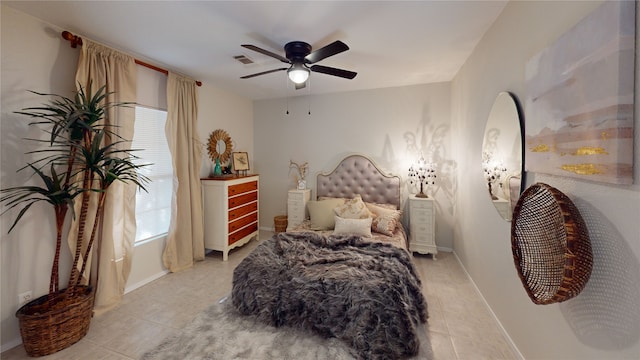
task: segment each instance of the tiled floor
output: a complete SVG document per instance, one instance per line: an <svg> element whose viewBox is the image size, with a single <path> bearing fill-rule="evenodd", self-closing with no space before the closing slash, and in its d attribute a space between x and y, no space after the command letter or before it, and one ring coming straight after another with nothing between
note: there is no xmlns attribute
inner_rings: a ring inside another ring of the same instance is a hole
<svg viewBox="0 0 640 360"><path fill-rule="evenodd" d="M207 306L230 292L232 271L241 259L257 245L259 241L253 241L243 247L231 252L228 262L222 262L221 253L214 253L207 256L206 260L198 263L191 269L178 273L167 275L124 296L122 304L108 313L93 319L88 335L75 345L58 353L39 358L45 360L111 360L138 359L147 351L153 348L167 336L185 325ZM421 276L429 310L429 329L435 360L498 360L517 359L486 307L454 257L452 253L440 253L436 262L430 256L414 255L415 262ZM0 354L2 360L30 359L21 345ZM261 232L260 239L266 239L272 235L268 232Z"/></svg>

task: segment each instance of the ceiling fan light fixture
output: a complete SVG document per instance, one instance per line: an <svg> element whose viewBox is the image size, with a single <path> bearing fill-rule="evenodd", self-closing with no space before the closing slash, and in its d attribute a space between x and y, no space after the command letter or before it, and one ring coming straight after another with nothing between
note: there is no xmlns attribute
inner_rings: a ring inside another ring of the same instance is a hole
<svg viewBox="0 0 640 360"><path fill-rule="evenodd" d="M305 82L309 78L310 70L300 63L294 63L287 71L289 79L296 84L301 84Z"/></svg>

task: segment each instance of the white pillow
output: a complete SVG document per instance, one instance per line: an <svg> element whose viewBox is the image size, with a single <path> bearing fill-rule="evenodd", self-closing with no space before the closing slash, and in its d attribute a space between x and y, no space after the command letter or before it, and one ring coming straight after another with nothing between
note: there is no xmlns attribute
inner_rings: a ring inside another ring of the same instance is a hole
<svg viewBox="0 0 640 360"><path fill-rule="evenodd" d="M335 208L335 214L342 218L357 219L363 219L373 217L373 213L369 210L359 194L352 199L347 200L341 205Z"/></svg>
<svg viewBox="0 0 640 360"><path fill-rule="evenodd" d="M346 234L357 235L365 237L372 237L371 230L372 218L360 219L356 219L342 218L336 215L335 218L335 224L334 235L341 234Z"/></svg>

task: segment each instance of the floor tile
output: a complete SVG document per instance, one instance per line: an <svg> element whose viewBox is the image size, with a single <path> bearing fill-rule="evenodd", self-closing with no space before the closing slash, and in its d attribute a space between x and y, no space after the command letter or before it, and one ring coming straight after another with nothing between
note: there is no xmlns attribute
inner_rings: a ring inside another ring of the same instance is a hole
<svg viewBox="0 0 640 360"><path fill-rule="evenodd" d="M193 268L177 273L170 273L125 295L121 304L111 311L93 318L88 335L75 345L58 353L39 358L43 360L73 360L77 359L100 360L127 360L138 359L147 351L153 348L164 339L189 323L199 312L222 297L230 294L234 267L261 241L254 241L230 252L228 262L223 262L221 252L208 253L204 261L198 262ZM517 359L495 320L452 253L439 253L436 261L430 256L415 254L413 260L422 282L423 292L427 300L429 313L428 328L435 360L506 360ZM21 345L0 354L2 360L21 360L30 359ZM268 232L261 232L260 239L268 239L272 234Z"/></svg>

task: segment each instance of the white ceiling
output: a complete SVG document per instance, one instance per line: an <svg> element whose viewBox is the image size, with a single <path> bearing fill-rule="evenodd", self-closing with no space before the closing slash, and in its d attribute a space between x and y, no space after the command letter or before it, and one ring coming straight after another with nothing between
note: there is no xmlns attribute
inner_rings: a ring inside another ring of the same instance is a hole
<svg viewBox="0 0 640 360"><path fill-rule="evenodd" d="M264 1L6 1L1 4L13 7L71 32L117 48L150 63L176 71L252 99L257 99L369 89L448 81L454 77L483 35L506 5L506 0L494 1ZM319 64L358 72L356 79L350 80L312 72L308 88L295 91L283 71L241 80L240 76L287 66L276 59L242 48L240 44L251 44L284 56L283 44L293 40L306 41L316 50L336 40L341 40L349 46L350 50L322 60ZM254 60L254 64L244 65L233 59L234 55L244 55Z"/></svg>

